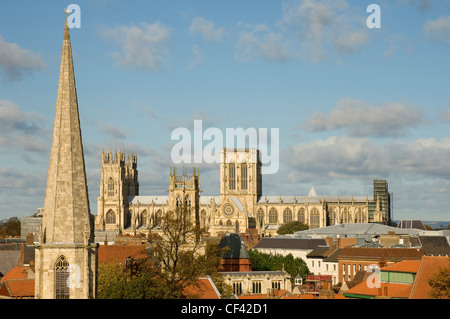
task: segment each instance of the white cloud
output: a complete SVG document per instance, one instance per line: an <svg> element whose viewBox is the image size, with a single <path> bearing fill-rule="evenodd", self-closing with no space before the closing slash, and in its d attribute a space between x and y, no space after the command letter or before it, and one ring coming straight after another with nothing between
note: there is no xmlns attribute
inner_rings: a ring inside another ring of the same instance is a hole
<svg viewBox="0 0 450 319"><path fill-rule="evenodd" d="M440 140L432 139L420 139L410 142L392 142L382 145L376 144L367 138L358 138L342 136L334 136L324 140L321 139L309 142L302 143L286 148L281 157L281 164L288 177L287 182L295 184L301 183L305 184L325 185L334 182L341 183L356 180L366 183L374 178L384 178L392 180L398 183L403 182L408 183L413 182L420 183L426 180L436 183L440 180L448 180L450 176L450 168L447 163L450 155L450 138L444 138ZM424 190L418 188L418 192Z"/></svg>
<svg viewBox="0 0 450 319"><path fill-rule="evenodd" d="M195 67L204 63L203 54L202 50L200 49L198 45L193 45L191 48L191 50L194 56L194 58L193 60L188 67L190 69L194 69Z"/></svg>
<svg viewBox="0 0 450 319"><path fill-rule="evenodd" d="M169 27L157 22L152 24L142 23L138 26L122 26L114 28L104 28L101 33L104 38L110 39L117 43L121 48L122 52L114 52L113 56L118 66L127 68L140 69L153 72L158 72L162 71L169 56L169 51L167 47L171 31Z"/></svg>
<svg viewBox="0 0 450 319"><path fill-rule="evenodd" d="M265 24L258 24L251 27L252 30L240 32L239 39L237 45L239 50L235 57L238 60L249 60L255 57L260 57L266 60L273 61L284 61L288 59L291 53L290 52L289 45L283 34L280 32L273 32Z"/></svg>
<svg viewBox="0 0 450 319"><path fill-rule="evenodd" d="M446 44L450 44L450 14L449 16L441 17L435 20L426 22L423 27L429 39L437 42Z"/></svg>
<svg viewBox="0 0 450 319"><path fill-rule="evenodd" d="M12 149L15 149L22 153L32 152L43 153L48 150L48 146L45 139L51 137L48 129L43 126L43 120L41 116L32 112L27 113L22 111L19 106L8 100L0 100L0 148L10 153Z"/></svg>
<svg viewBox="0 0 450 319"><path fill-rule="evenodd" d="M0 68L6 75L9 80L17 81L21 80L24 75L32 74L32 72L36 70L43 69L45 65L44 61L40 55L32 51L25 49L21 48L18 44L6 42L0 34Z"/></svg>
<svg viewBox="0 0 450 319"><path fill-rule="evenodd" d="M215 41L217 42L221 41L225 33L225 29L222 27L216 27L214 23L205 19L201 17L195 17L192 21L189 32L192 34L198 34L202 35L204 39L211 41Z"/></svg>
<svg viewBox="0 0 450 319"><path fill-rule="evenodd" d="M264 24L256 24L248 31L241 32L238 42L239 53L235 56L250 59L256 57L261 57L267 60L282 61L289 59L299 59L314 62L319 62L342 55L357 53L369 41L369 34L365 22L365 17L354 13L344 0L338 1L323 0L323 1L302 0L298 1L289 1L283 5L283 15L272 28ZM246 26L247 30L250 28L241 22L240 26Z"/></svg>
<svg viewBox="0 0 450 319"><path fill-rule="evenodd" d="M422 112L419 107L405 103L399 102L388 102L373 106L363 101L349 98L345 98L338 101L337 107L333 109L326 115L320 112L316 112L313 116L308 119L304 125L300 127L312 132L323 131L328 131L342 129L346 129L351 136L401 136L406 134L408 128L422 124L423 120Z"/></svg>

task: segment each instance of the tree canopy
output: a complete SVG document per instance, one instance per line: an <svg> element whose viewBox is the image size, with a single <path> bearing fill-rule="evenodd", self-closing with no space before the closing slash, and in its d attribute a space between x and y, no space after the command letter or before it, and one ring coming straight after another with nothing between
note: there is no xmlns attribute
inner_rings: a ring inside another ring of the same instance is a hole
<svg viewBox="0 0 450 319"><path fill-rule="evenodd" d="M276 255L263 253L256 250L249 250L249 254L251 258L252 262L252 271L275 271L284 269L291 276L291 280L293 283L298 274L304 279L309 274L309 270L304 260L300 258L294 258L292 254L284 256L277 254Z"/></svg>
<svg viewBox="0 0 450 319"><path fill-rule="evenodd" d="M292 234L297 231L300 231L309 229L308 225L302 223L298 221L291 221L293 222L289 222L280 226L277 232L279 235Z"/></svg>

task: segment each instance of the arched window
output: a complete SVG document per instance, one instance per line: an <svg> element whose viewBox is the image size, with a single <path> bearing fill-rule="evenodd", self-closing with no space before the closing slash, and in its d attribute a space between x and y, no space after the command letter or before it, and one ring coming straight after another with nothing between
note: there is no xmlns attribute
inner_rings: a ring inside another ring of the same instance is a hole
<svg viewBox="0 0 450 319"><path fill-rule="evenodd" d="M333 207L328 207L328 217L329 225L334 225L336 222L336 217L335 208Z"/></svg>
<svg viewBox="0 0 450 319"><path fill-rule="evenodd" d="M162 212L161 210L158 210L155 215L154 222L154 226L157 226L161 224Z"/></svg>
<svg viewBox="0 0 450 319"><path fill-rule="evenodd" d="M304 225L305 223L305 210L304 208L300 208L298 211L298 215L297 217L299 222L303 223Z"/></svg>
<svg viewBox="0 0 450 319"><path fill-rule="evenodd" d="M114 211L110 210L109 210L106 215L106 224L115 224L116 222L116 217Z"/></svg>
<svg viewBox="0 0 450 319"><path fill-rule="evenodd" d="M264 225L264 219L265 217L264 210L261 208L260 207L257 213L257 222L260 228L261 227Z"/></svg>
<svg viewBox="0 0 450 319"><path fill-rule="evenodd" d="M229 220L226 221L226 226L232 226L232 222Z"/></svg>
<svg viewBox="0 0 450 319"><path fill-rule="evenodd" d="M200 214L200 227L205 228L206 226L206 220L207 216L206 215L206 211L204 210L202 210Z"/></svg>
<svg viewBox="0 0 450 319"><path fill-rule="evenodd" d="M113 195L114 197L114 182L112 178L110 178L108 182L108 196L112 197Z"/></svg>
<svg viewBox="0 0 450 319"><path fill-rule="evenodd" d="M310 214L310 229L317 228L321 227L320 226L320 215L317 209L315 208L313 208Z"/></svg>
<svg viewBox="0 0 450 319"><path fill-rule="evenodd" d="M64 256L60 256L55 264L55 295L56 299L69 299L69 264Z"/></svg>
<svg viewBox="0 0 450 319"><path fill-rule="evenodd" d="M246 190L247 190L248 184L248 174L247 165L248 164L244 163L242 164L241 165L241 189Z"/></svg>
<svg viewBox="0 0 450 319"><path fill-rule="evenodd" d="M145 209L141 214L141 226L147 226L148 221L147 212Z"/></svg>
<svg viewBox="0 0 450 319"><path fill-rule="evenodd" d="M191 199L189 195L186 195L185 200L185 205L187 210L190 210L191 208Z"/></svg>
<svg viewBox="0 0 450 319"><path fill-rule="evenodd" d="M182 205L182 200L180 195L179 194L176 198L176 207L181 207Z"/></svg>
<svg viewBox="0 0 450 319"><path fill-rule="evenodd" d="M359 223L364 223L365 221L364 214L362 208L358 208L356 216L356 222Z"/></svg>
<svg viewBox="0 0 450 319"><path fill-rule="evenodd" d="M269 224L277 224L278 220L278 213L276 209L275 208L271 208L269 212Z"/></svg>
<svg viewBox="0 0 450 319"><path fill-rule="evenodd" d="M235 164L230 164L229 167L229 189L231 190L235 190L236 186L235 169Z"/></svg>
<svg viewBox="0 0 450 319"><path fill-rule="evenodd" d="M288 208L286 208L283 213L283 223L288 223L292 221L292 211Z"/></svg>
<svg viewBox="0 0 450 319"><path fill-rule="evenodd" d="M348 208L344 208L341 219L341 223L349 223L349 213Z"/></svg>

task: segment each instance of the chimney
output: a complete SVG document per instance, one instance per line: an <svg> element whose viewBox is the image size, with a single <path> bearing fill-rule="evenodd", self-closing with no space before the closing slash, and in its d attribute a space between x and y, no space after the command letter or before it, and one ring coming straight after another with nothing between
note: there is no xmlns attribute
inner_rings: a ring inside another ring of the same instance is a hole
<svg viewBox="0 0 450 319"><path fill-rule="evenodd" d="M26 244L27 246L32 245L33 245L34 241L34 237L33 233L28 233L26 237Z"/></svg>

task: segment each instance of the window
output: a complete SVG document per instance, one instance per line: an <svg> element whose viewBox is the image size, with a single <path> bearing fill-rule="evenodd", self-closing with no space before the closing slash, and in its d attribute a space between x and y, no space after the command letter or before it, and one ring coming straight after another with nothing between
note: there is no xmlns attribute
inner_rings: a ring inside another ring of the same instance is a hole
<svg viewBox="0 0 450 319"><path fill-rule="evenodd" d="M246 190L247 190L248 184L248 180L247 165L248 164L244 163L242 164L241 165L241 189Z"/></svg>
<svg viewBox="0 0 450 319"><path fill-rule="evenodd" d="M158 210L155 215L154 220L154 226L160 225L161 224L162 212L161 210Z"/></svg>
<svg viewBox="0 0 450 319"><path fill-rule="evenodd" d="M319 228L320 226L320 216L318 210L315 208L313 208L310 215L310 227L311 229L315 228Z"/></svg>
<svg viewBox="0 0 450 319"><path fill-rule="evenodd" d="M261 227L262 227L264 223L264 216L265 218L264 210L261 208L260 208L257 213L257 222L260 228Z"/></svg>
<svg viewBox="0 0 450 319"><path fill-rule="evenodd" d="M288 223L292 221L292 211L288 208L286 208L283 213L283 223Z"/></svg>
<svg viewBox="0 0 450 319"><path fill-rule="evenodd" d="M110 178L108 184L108 196L114 196L114 182L112 178Z"/></svg>
<svg viewBox="0 0 450 319"><path fill-rule="evenodd" d="M115 214L112 210L109 210L106 215L106 224L114 224L116 223L116 219Z"/></svg>
<svg viewBox="0 0 450 319"><path fill-rule="evenodd" d="M234 164L230 164L229 167L229 189L231 190L235 190L236 188L235 167L235 165Z"/></svg>
<svg viewBox="0 0 450 319"><path fill-rule="evenodd" d="M279 289L277 290L281 289L281 282L279 281L272 281L272 289Z"/></svg>
<svg viewBox="0 0 450 319"><path fill-rule="evenodd" d="M275 208L271 208L269 212L269 224L277 224L278 222L278 214Z"/></svg>
<svg viewBox="0 0 450 319"><path fill-rule="evenodd" d="M60 256L55 265L55 285L56 299L69 299L69 264L66 259L62 256Z"/></svg>
<svg viewBox="0 0 450 319"><path fill-rule="evenodd" d="M252 282L252 292L255 294L260 294L261 292L262 283L259 281L255 282Z"/></svg>
<svg viewBox="0 0 450 319"><path fill-rule="evenodd" d="M141 214L141 226L147 226L147 212L145 209Z"/></svg>
<svg viewBox="0 0 450 319"><path fill-rule="evenodd" d="M305 212L304 208L300 208L298 212L298 221L304 224L305 222Z"/></svg>
<svg viewBox="0 0 450 319"><path fill-rule="evenodd" d="M182 206L182 200L180 196L178 195L176 198L176 206L177 208Z"/></svg>
<svg viewBox="0 0 450 319"><path fill-rule="evenodd" d="M239 295L242 294L242 283L240 282L234 282L233 285L233 294Z"/></svg>

